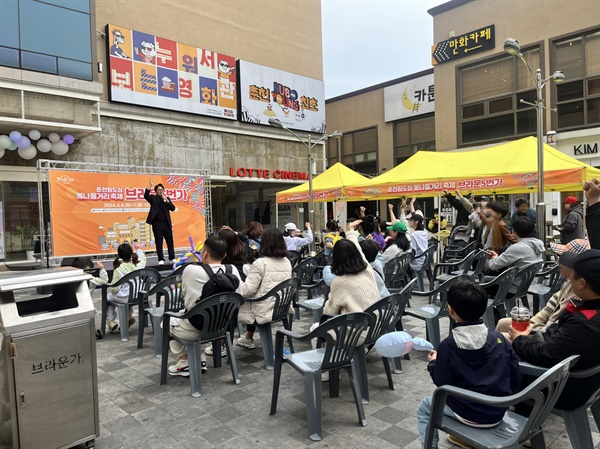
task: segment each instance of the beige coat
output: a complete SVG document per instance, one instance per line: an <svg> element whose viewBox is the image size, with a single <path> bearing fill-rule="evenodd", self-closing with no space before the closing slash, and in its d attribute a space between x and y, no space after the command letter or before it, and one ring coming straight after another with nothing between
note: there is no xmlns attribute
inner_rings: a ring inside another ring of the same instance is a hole
<svg viewBox="0 0 600 449"><path fill-rule="evenodd" d="M290 261L286 258L280 258L264 257L256 260L251 266L247 277L245 281L242 285L242 294L245 298L262 296L282 282L292 277L292 269ZM240 308L238 316L238 322L244 324L262 324L271 322L275 300L273 297L265 300L257 302L245 302Z"/></svg>

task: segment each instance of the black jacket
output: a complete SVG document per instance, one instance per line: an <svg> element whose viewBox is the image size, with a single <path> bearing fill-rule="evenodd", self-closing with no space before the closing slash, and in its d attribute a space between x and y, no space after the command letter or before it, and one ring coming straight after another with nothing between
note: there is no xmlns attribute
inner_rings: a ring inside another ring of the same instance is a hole
<svg viewBox="0 0 600 449"><path fill-rule="evenodd" d="M146 201L150 203L150 209L146 221L151 226L159 212L159 207L166 206L163 210L166 216L169 226L172 227L172 223L170 215L170 211L175 211L175 206L170 199L166 202L162 199L156 195L150 195L150 189L146 188L144 193L144 197Z"/></svg>
<svg viewBox="0 0 600 449"><path fill-rule="evenodd" d="M499 332L485 328L480 320L479 322L459 323L455 324L455 331L461 333L469 327L477 333L486 332L481 338L481 346L462 349L456 345L457 332L442 341L437 352L437 358L428 364L428 369L434 382L437 386L450 385L493 396L506 396L518 392L521 380L517 357L510 345ZM450 396L447 400L447 405L457 414L463 418L481 424L493 424L499 422L507 409L488 406Z"/></svg>
<svg viewBox="0 0 600 449"><path fill-rule="evenodd" d="M575 239L580 239L584 238L583 210L581 206L577 205L569 211L560 226L562 228L561 235L561 244L566 244Z"/></svg>
<svg viewBox="0 0 600 449"><path fill-rule="evenodd" d="M586 224L590 245L592 249L600 249L600 202L587 208L586 219Z"/></svg>
<svg viewBox="0 0 600 449"><path fill-rule="evenodd" d="M517 337L513 343L513 347L518 356L525 362L544 367L551 367L568 357L579 353L580 358L574 368L578 370L592 367L600 363L600 303L600 299L585 301L581 306L577 307L572 303L568 305L563 315L543 333L544 341L524 336ZM594 391L600 387L600 374L593 378L579 379L569 379L556 405L557 409L572 410L584 404Z"/></svg>
<svg viewBox="0 0 600 449"><path fill-rule="evenodd" d="M466 225L469 223L469 219L470 211L468 211L458 198L449 193L445 195L445 196L450 205L457 211L457 216L455 225Z"/></svg>

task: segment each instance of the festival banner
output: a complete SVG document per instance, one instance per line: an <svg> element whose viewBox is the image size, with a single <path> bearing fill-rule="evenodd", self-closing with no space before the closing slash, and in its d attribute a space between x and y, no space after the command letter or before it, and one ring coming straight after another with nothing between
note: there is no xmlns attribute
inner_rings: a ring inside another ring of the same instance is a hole
<svg viewBox="0 0 600 449"><path fill-rule="evenodd" d="M447 190L452 192L456 190L486 193L507 193L526 192L537 188L537 172L502 174L492 176L484 176L467 179L448 179L425 181L400 181L396 183L351 186L345 188L346 198L358 198L381 199L394 198L404 196L435 196ZM544 173L544 179L547 190L553 190L553 186L557 186L582 182L582 168L571 169L548 171Z"/></svg>
<svg viewBox="0 0 600 449"><path fill-rule="evenodd" d="M165 193L176 206L176 211L171 212L175 247L190 250L189 237L196 243L206 240L206 216L204 188L204 178L199 176L103 173L50 170L49 175L53 256L113 254L121 243L137 239L143 250L152 251L156 250L152 228L146 221L150 205L144 198L145 189L151 179L154 186L161 182L165 188Z"/></svg>
<svg viewBox="0 0 600 449"><path fill-rule="evenodd" d="M111 101L172 110L235 120L237 116L237 101L236 92L237 80L234 57L172 41L161 37L110 24L107 27L110 82L109 92Z"/></svg>
<svg viewBox="0 0 600 449"><path fill-rule="evenodd" d="M238 60L238 74L240 81L240 95L241 121L246 122L267 125L270 118L278 118L287 128L318 133L326 133L325 102L324 85L323 81L302 76L245 61Z"/></svg>
<svg viewBox="0 0 600 449"><path fill-rule="evenodd" d="M313 201L318 202L327 202L334 201L342 197L342 188L330 189L317 191L313 191ZM310 197L308 192L300 192L290 193L280 192L276 194L276 201L279 203L302 202L308 202Z"/></svg>

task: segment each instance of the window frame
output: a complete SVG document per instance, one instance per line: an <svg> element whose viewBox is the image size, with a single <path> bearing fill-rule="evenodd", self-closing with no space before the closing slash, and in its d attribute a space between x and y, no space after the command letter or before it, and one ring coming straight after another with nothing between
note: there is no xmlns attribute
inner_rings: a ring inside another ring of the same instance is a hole
<svg viewBox="0 0 600 449"><path fill-rule="evenodd" d="M366 166L371 166L374 162L375 166L375 174L377 174L379 159L379 129L378 125L374 125L349 131L344 131L342 139L336 139L338 143L336 148L337 156L328 152L327 157L327 164L330 166L337 162L340 162L349 168L356 171L361 171ZM375 140L374 149L370 151L355 151L354 135L366 131L374 131L375 135ZM344 152L344 140L350 137L352 147L350 152ZM352 158L352 162L348 164L345 160L345 156ZM357 157L363 157L363 160L357 161ZM369 157L374 155L374 159ZM329 140L327 145L330 145Z"/></svg>
<svg viewBox="0 0 600 449"><path fill-rule="evenodd" d="M430 113L415 117L410 117L405 119L392 122L393 128L393 158L394 166L397 166L419 151L436 151L435 124L435 113ZM412 141L411 123L423 120L433 120L433 140L425 141L420 140L418 141ZM398 125L402 124L408 124L408 143L404 144L398 144ZM407 156L403 155L399 155L398 149L402 147L411 147L411 154ZM426 144L430 144L433 143L433 148L414 148L417 146L422 146Z"/></svg>

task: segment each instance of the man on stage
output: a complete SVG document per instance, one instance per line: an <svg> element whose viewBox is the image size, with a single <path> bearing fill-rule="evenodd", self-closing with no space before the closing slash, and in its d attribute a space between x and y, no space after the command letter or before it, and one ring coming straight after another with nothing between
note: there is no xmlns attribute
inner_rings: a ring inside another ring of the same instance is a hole
<svg viewBox="0 0 600 449"><path fill-rule="evenodd" d="M164 194L165 190L163 185L160 183L154 186L155 196L149 195L152 188L152 181L150 178L149 185L145 190L144 195L145 200L150 203L150 209L146 221L148 224L152 225L153 234L154 234L159 265L164 265L163 243L163 239L167 242L168 252L170 261L175 261L175 256L171 217L170 216L170 211L175 211L175 206L170 199Z"/></svg>

